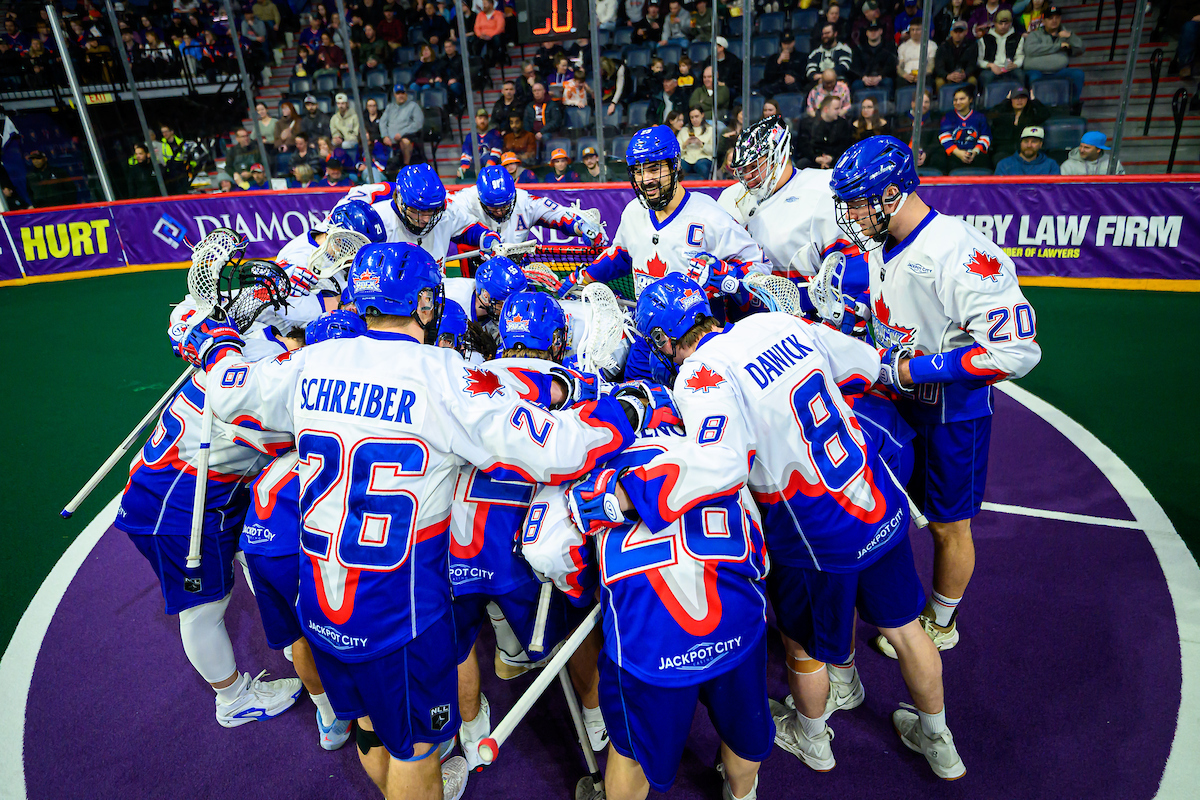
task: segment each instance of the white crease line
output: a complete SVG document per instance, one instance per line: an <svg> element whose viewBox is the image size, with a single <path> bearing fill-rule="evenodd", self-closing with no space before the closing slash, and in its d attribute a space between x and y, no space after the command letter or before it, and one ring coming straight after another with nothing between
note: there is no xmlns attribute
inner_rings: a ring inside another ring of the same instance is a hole
<svg viewBox="0 0 1200 800"><path fill-rule="evenodd" d="M982 505L982 509L988 511L1086 524L1092 524L1143 531L1143 527L1139 522L1111 518L1041 509L1012 505L993 503L985 501Z"/></svg>

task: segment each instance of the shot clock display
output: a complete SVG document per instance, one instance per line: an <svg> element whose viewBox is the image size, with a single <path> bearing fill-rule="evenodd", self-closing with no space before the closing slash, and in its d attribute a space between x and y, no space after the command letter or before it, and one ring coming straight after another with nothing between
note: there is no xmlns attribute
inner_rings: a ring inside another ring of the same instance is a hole
<svg viewBox="0 0 1200 800"><path fill-rule="evenodd" d="M525 0L517 10L518 38L521 43L538 43L543 41L576 39L589 36L589 0Z"/></svg>

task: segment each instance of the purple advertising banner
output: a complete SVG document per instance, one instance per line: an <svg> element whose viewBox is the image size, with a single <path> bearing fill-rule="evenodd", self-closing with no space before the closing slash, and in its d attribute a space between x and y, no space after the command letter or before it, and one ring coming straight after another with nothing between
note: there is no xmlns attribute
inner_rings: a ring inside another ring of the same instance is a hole
<svg viewBox="0 0 1200 800"><path fill-rule="evenodd" d="M937 211L960 217L998 243L1014 259L1022 276L1174 280L1200 280L1200 182L1133 181L1127 182L995 183L935 183L923 185L919 194ZM229 226L248 237L250 257L273 257L288 240L307 231L336 203L339 191L290 191L193 196L154 202L127 202L4 214L4 236L0 238L0 284L25 278L53 279L64 274L185 263L190 259L187 242L195 243L216 227ZM570 207L598 209L611 238L634 191L626 184L539 187L532 189ZM534 227L532 236L548 244L578 243L554 230ZM723 187L706 185L695 190L716 197Z"/></svg>

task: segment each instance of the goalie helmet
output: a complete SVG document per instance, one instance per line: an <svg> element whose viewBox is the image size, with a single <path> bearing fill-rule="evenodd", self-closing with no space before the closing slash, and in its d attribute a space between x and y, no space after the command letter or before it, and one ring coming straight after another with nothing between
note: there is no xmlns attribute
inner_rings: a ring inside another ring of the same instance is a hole
<svg viewBox="0 0 1200 800"><path fill-rule="evenodd" d="M364 321L357 315L345 310L333 310L320 315L305 326L305 342L307 346L331 339L354 338L366 333L367 329Z"/></svg>
<svg viewBox="0 0 1200 800"><path fill-rule="evenodd" d="M387 237L383 222L379 215L367 202L360 200L353 200L334 209L329 217L329 225L356 232L364 236L371 243L384 243Z"/></svg>
<svg viewBox="0 0 1200 800"><path fill-rule="evenodd" d="M525 291L530 283L524 272L509 257L497 256L486 260L478 269L475 276L476 296L480 297L480 292L486 292L488 297L486 302L494 315L499 313L506 299L515 293Z"/></svg>
<svg viewBox="0 0 1200 800"><path fill-rule="evenodd" d="M629 178L636 194L643 205L652 210L662 210L669 204L679 183L680 173L681 147L678 140L668 125L657 125L638 132L632 138L627 148L626 157ZM663 188L660 178L657 194L652 198L646 196L646 188L638 179L638 166L644 171L647 165L658 162L665 162L669 168L669 185Z"/></svg>
<svg viewBox="0 0 1200 800"><path fill-rule="evenodd" d="M731 165L734 174L743 186L759 203L771 197L791 158L791 143L790 130L786 121L777 114L750 125L739 135L734 146Z"/></svg>
<svg viewBox="0 0 1200 800"><path fill-rule="evenodd" d="M838 226L864 252L886 241L890 216L898 211L909 196L920 184L911 148L896 138L889 136L876 136L855 144L841 156L834 167L830 184L834 199ZM865 206L867 213L851 218L850 207L852 203ZM892 212L886 212L884 206L895 201L900 202ZM894 188L894 193L888 193L889 188Z"/></svg>
<svg viewBox="0 0 1200 800"><path fill-rule="evenodd" d="M671 376L677 374L678 368L672 358L679 339L693 327L704 316L711 316L711 307L704 291L698 283L683 273L671 273L647 287L639 296L635 310L635 323L639 332L649 340L652 352L665 363ZM663 352L669 344L671 350Z"/></svg>
<svg viewBox="0 0 1200 800"><path fill-rule="evenodd" d="M517 197L516 187L512 177L504 167L494 165L483 167L476 182L480 204L487 215L500 224L508 220L515 206Z"/></svg>
<svg viewBox="0 0 1200 800"><path fill-rule="evenodd" d="M368 244L358 251L350 271L353 298L359 314L368 315L373 311L377 314L412 317L425 332L426 343L431 345L435 341L444 302L444 292L440 268L434 259L422 248L407 243ZM429 321L422 320L420 314L425 311L433 312Z"/></svg>
<svg viewBox="0 0 1200 800"><path fill-rule="evenodd" d="M499 321L500 345L505 349L519 348L548 351L554 361L561 362L566 353L567 343L567 322L566 315L557 299L549 294L531 291L522 291L514 294L505 301Z"/></svg>
<svg viewBox="0 0 1200 800"><path fill-rule="evenodd" d="M440 178L428 163L405 167L399 174L393 198L393 205L404 226L415 236L424 236L432 230L445 212L447 195L445 188Z"/></svg>

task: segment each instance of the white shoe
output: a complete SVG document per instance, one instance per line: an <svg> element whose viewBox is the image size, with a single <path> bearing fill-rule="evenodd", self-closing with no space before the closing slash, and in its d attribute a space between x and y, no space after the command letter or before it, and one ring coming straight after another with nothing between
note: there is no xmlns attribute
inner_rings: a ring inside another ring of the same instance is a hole
<svg viewBox="0 0 1200 800"><path fill-rule="evenodd" d="M352 721L336 719L332 725L327 727L322 724L320 711L316 710L316 717L319 733L319 740L321 748L328 751L334 751L339 749L349 740Z"/></svg>
<svg viewBox="0 0 1200 800"><path fill-rule="evenodd" d="M757 800L758 777L756 774L754 785L751 791L744 798L737 798L734 794L727 777L723 781L722 800ZM720 770L724 778L724 768Z"/></svg>
<svg viewBox="0 0 1200 800"><path fill-rule="evenodd" d="M457 736L449 740L440 743L438 747L438 757L439 763L445 763L449 758L458 740Z"/></svg>
<svg viewBox="0 0 1200 800"><path fill-rule="evenodd" d="M827 719L833 712L843 710L847 711L859 707L865 700L865 691L862 686L857 670L854 671L854 681L849 683L841 682L830 678L830 690L825 709L825 715ZM784 705L791 710L795 709L794 700L790 694L785 697Z"/></svg>
<svg viewBox="0 0 1200 800"><path fill-rule="evenodd" d="M827 725L823 731L814 738L810 738L805 735L797 717L797 712L776 701L770 700L771 711L776 725L775 744L795 755L806 765L818 772L825 772L833 769L837 765L832 752L831 743L834 736L832 729Z"/></svg>
<svg viewBox="0 0 1200 800"><path fill-rule="evenodd" d="M956 621L952 620L950 625L944 628L938 625L929 617L921 614L919 621L922 627L933 641L939 651L945 651L953 648L960 642L960 636L957 630ZM897 658L896 651L889 641L882 635L877 635L873 641L878 650L886 656L893 659Z"/></svg>
<svg viewBox="0 0 1200 800"><path fill-rule="evenodd" d="M581 707L581 711L584 721L584 726L591 746L594 752L602 752L608 747L609 739L606 726L599 708L589 709Z"/></svg>
<svg viewBox="0 0 1200 800"><path fill-rule="evenodd" d="M252 679L248 673L243 673L238 680L238 696L232 701L224 704L218 696L216 703L216 717L220 725L227 728L236 727L252 721L269 719L282 713L292 706L304 688L299 678L288 678L271 681L259 680L268 672L264 670Z"/></svg>
<svg viewBox="0 0 1200 800"><path fill-rule="evenodd" d="M920 719L913 706L901 703L901 708L893 713L892 720L895 728L905 746L914 751L923 754L937 776L946 780L955 780L965 775L966 769L956 750L951 732L947 729L935 737L930 737L925 734L920 723Z"/></svg>
<svg viewBox="0 0 1200 800"><path fill-rule="evenodd" d="M293 645L289 645L284 648L283 653L285 657L290 663L294 663L293 650Z"/></svg>
<svg viewBox="0 0 1200 800"><path fill-rule="evenodd" d="M495 653L494 664L496 675L502 680L511 680L528 672L542 668L549 660L543 659L533 662L523 650L516 656L510 656L497 648Z"/></svg>
<svg viewBox="0 0 1200 800"><path fill-rule="evenodd" d="M469 722L463 722L459 730L459 740L468 770L472 772L482 770L486 765L478 751L478 745L491 734L490 715L490 706L486 697L481 692L479 712L475 718Z"/></svg>
<svg viewBox="0 0 1200 800"><path fill-rule="evenodd" d="M469 773L466 760L462 757L456 756L446 761L442 766L443 800L458 800L462 797L468 781Z"/></svg>

